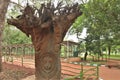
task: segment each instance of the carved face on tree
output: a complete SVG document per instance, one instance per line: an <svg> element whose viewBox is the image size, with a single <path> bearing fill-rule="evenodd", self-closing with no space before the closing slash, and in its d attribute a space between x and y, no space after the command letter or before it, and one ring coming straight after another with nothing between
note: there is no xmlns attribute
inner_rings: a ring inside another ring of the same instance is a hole
<svg viewBox="0 0 120 80"><path fill-rule="evenodd" d="M78 4L68 5L63 7L61 2L57 4L57 7L55 7L51 2L46 4L41 4L41 7L38 9L29 5L28 4L24 10L23 9L22 15L20 15L15 19L8 19L8 23L17 27L18 28L27 35L31 35L32 40L35 50L35 58L36 76L36 80L60 80L60 72L61 74L60 67L60 47L61 49L60 43L62 42L65 35L68 30L72 24L79 15L81 15L81 12Z"/></svg>
<svg viewBox="0 0 120 80"><path fill-rule="evenodd" d="M30 28L37 27L41 27L38 29L43 28L49 28L50 26L51 31L54 31L54 27L57 25L58 26L71 26L71 25L76 18L80 15L82 14L80 10L80 5L79 7L78 3L71 5L67 5L63 7L63 3L61 2L58 3L56 7L55 7L53 3L50 2L48 3L45 5L46 4L41 4L41 6L38 10L36 7L33 7L28 4L27 5L23 11L22 9L22 15L17 16L17 18L15 19L8 19L8 23L14 25L28 35L31 35L31 31L32 29ZM64 34L67 30L64 32L63 32ZM23 26L24 28L24 29L22 28Z"/></svg>

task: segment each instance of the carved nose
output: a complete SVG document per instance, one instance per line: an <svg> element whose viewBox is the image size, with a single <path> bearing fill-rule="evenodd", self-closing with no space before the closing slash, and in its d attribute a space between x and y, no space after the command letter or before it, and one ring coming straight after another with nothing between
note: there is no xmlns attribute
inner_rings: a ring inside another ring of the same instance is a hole
<svg viewBox="0 0 120 80"><path fill-rule="evenodd" d="M49 62L47 62L45 66L44 65L45 70L50 70L51 68L51 66Z"/></svg>

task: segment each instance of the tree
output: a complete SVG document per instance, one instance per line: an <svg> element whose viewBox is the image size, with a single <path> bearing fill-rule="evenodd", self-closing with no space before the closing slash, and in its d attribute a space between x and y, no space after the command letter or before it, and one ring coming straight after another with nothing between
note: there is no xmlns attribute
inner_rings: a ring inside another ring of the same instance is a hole
<svg viewBox="0 0 120 80"><path fill-rule="evenodd" d="M31 40L30 37L28 37L22 32L16 28L12 26L6 24L3 32L3 40L2 44L4 45L17 44L31 44Z"/></svg>
<svg viewBox="0 0 120 80"><path fill-rule="evenodd" d="M89 40L89 45L87 45L90 51L91 50L92 50L94 54L102 55L101 54L101 48L104 46L108 47L109 55L110 55L112 45L116 44L113 42L115 42L119 43L117 42L119 41L117 37L118 37L118 34L120 37L120 26L119 28L120 24L120 14L119 16L120 12L120 0L90 0L86 3L85 3L81 6L83 14L82 16L78 18L73 26L75 32L75 28L78 34L80 34L82 29L85 28L87 28L87 36L85 40Z"/></svg>
<svg viewBox="0 0 120 80"><path fill-rule="evenodd" d="M1 49L2 45L1 46L2 38L2 33L4 25L5 19L5 15L7 11L8 3L9 5L9 0L0 0L0 73L2 69L2 56L1 51L2 53Z"/></svg>
<svg viewBox="0 0 120 80"><path fill-rule="evenodd" d="M41 7L39 8L33 7L28 4L27 5L23 11L22 10L22 15L17 16L15 19L13 18L7 20L9 24L16 26L19 29L23 32L28 36L31 36L32 40L35 50L35 58L36 76L36 80L60 80L61 72L60 58L60 54L61 44L66 33L76 18L82 14L80 10L80 8L78 4L66 5L66 6L61 2L59 2L55 8L54 4L51 2L50 2L46 4L41 4Z"/></svg>

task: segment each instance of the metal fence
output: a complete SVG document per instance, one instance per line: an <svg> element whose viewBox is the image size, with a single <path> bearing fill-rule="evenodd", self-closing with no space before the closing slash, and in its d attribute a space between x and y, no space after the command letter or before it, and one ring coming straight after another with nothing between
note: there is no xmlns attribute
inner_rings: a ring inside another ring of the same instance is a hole
<svg viewBox="0 0 120 80"><path fill-rule="evenodd" d="M64 65L66 66L62 65L62 67L66 67L67 69L62 68L66 71L63 72L67 71L68 74L65 75L69 75L71 76L65 79L66 80L79 80L77 79L82 80L99 80L99 65L95 64L93 65L89 65L84 63L76 64L78 65L69 63L68 62L68 66ZM69 67L69 71L68 69Z"/></svg>
<svg viewBox="0 0 120 80"><path fill-rule="evenodd" d="M2 56L3 62L8 62L13 64L16 63L18 64L19 62L19 66L20 65L24 66L25 63L33 62L34 64L34 54L35 52L32 44L16 44L12 45L2 46Z"/></svg>

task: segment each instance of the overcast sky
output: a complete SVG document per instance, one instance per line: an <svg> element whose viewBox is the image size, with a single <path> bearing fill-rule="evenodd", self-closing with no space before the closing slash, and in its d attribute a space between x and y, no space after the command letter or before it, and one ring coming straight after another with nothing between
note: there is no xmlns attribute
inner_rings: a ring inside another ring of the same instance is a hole
<svg viewBox="0 0 120 80"><path fill-rule="evenodd" d="M77 38L77 34L70 35L69 32L70 31L68 31L64 39L64 41L68 41L79 42L79 39ZM79 37L79 38L84 39L86 38L87 34L87 28L84 28L82 31L80 36Z"/></svg>
<svg viewBox="0 0 120 80"><path fill-rule="evenodd" d="M79 42L78 38L77 40L77 35L76 34L72 35L68 34L70 33L68 31L67 35L66 35L64 40L70 40L75 42ZM86 36L87 30L88 29L84 28L80 36L78 37L84 39ZM79 1L80 4L82 0L73 0L74 4L75 3ZM25 2L21 4L23 5L22 6L26 5L24 4L27 3L27 0L22 0ZM55 0L54 2L56 6L58 1L58 0ZM18 3L18 0L10 0L17 3ZM86 2L89 0L84 0Z"/></svg>

